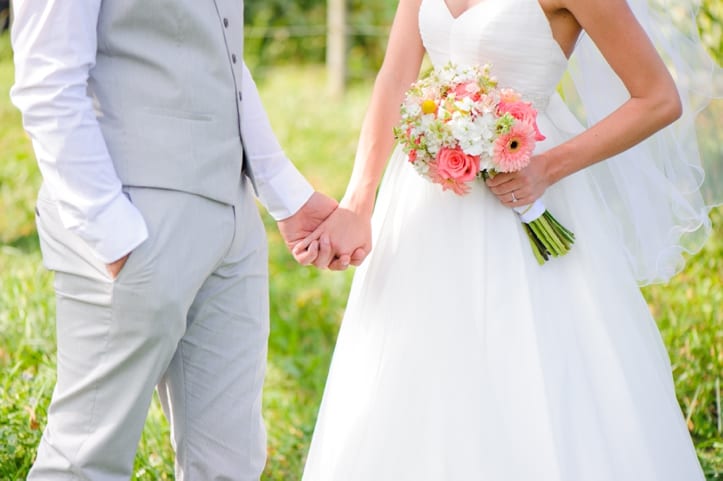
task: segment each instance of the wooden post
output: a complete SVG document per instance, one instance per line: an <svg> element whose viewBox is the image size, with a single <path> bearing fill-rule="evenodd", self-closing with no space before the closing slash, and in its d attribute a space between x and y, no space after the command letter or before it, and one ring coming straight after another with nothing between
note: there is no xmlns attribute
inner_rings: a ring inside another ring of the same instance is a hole
<svg viewBox="0 0 723 481"><path fill-rule="evenodd" d="M329 93L334 97L338 98L344 95L347 76L347 24L346 19L347 15L346 0L327 0L327 20L328 24L327 35L327 48L326 57Z"/></svg>

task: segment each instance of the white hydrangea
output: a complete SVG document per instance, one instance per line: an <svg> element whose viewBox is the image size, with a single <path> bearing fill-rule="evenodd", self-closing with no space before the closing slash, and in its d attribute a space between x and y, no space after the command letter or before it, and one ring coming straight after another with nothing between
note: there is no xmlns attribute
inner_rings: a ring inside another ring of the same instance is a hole
<svg viewBox="0 0 723 481"><path fill-rule="evenodd" d="M420 104L413 99L407 99L403 106L404 111L406 116L411 118L420 115L422 111Z"/></svg>
<svg viewBox="0 0 723 481"><path fill-rule="evenodd" d="M455 112L450 120L449 125L452 136L458 140L460 148L467 154L477 156L487 154L492 152L492 144L491 142L494 137L494 119L486 115L475 117L462 112Z"/></svg>

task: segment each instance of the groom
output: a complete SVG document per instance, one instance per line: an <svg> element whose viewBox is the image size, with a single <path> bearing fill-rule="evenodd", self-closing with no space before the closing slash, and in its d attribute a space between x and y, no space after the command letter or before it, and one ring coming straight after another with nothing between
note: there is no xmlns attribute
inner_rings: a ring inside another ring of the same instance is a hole
<svg viewBox="0 0 723 481"><path fill-rule="evenodd" d="M177 480L258 480L265 461L265 435L260 411L268 329L267 244L254 193L277 221L281 232L291 249L338 206L334 200L314 191L285 156L272 132L251 77L243 62L243 3L237 0L15 0L13 34L17 78L11 93L31 137L44 182L37 200L37 222L44 264L54 272L57 303L57 382L36 460L28 480L129 480L135 452L155 387L172 428ZM338 256L336 267L343 268L351 262L350 249L332 250L327 238L294 255L302 263Z"/></svg>

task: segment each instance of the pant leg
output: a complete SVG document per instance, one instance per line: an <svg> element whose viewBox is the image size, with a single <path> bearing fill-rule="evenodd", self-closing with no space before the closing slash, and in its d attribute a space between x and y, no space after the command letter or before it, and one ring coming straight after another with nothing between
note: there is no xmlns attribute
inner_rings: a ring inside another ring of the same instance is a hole
<svg viewBox="0 0 723 481"><path fill-rule="evenodd" d="M56 273L58 351L57 356L57 381L48 414L48 423L38 450L38 455L28 479L48 481L67 479L107 481L130 479L134 457L155 386L170 362L185 331L187 313L196 294L226 252L233 236L233 211L231 207L188 194L166 190L129 188L130 197L146 219L150 238L133 252L116 280L109 279L103 264L91 254L84 242L62 227L54 204L41 193L38 204L38 226L45 265ZM199 236L199 232L216 234Z"/></svg>
<svg viewBox="0 0 723 481"><path fill-rule="evenodd" d="M177 481L258 481L266 460L266 437L261 412L261 394L266 362L268 331L268 295L267 246L264 228L249 187L247 183L240 188L239 203L235 206L236 226L233 244L224 260L203 285L190 310L187 330L171 363L159 386L161 402L172 425L174 444L177 452L176 477Z"/></svg>

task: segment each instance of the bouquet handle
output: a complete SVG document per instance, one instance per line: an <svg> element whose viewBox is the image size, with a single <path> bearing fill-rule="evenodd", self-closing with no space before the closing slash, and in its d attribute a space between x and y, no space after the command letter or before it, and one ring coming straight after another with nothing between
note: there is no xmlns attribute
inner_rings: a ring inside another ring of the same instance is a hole
<svg viewBox="0 0 723 481"><path fill-rule="evenodd" d="M537 199L533 204L513 208L520 218L524 225L535 257L539 264L543 264L552 257L562 256L569 252L575 239L574 233L566 228L549 213L541 199Z"/></svg>

